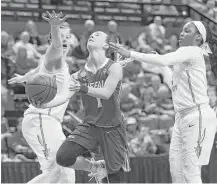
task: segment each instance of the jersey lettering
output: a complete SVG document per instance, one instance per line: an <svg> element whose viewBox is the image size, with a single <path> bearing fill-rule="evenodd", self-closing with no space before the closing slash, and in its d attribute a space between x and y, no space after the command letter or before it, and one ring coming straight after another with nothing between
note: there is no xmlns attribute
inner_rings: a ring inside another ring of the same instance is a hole
<svg viewBox="0 0 217 184"><path fill-rule="evenodd" d="M87 86L95 88L103 88L104 86L104 81L102 80L103 81L98 81L84 84Z"/></svg>

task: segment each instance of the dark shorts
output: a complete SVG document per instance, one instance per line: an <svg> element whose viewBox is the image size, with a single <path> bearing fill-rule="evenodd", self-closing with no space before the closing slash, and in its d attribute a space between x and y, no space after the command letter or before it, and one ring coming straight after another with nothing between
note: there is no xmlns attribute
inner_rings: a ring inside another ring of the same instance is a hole
<svg viewBox="0 0 217 184"><path fill-rule="evenodd" d="M121 167L125 168L127 162L128 164L128 152L126 138L126 134L124 126L122 124L115 127L109 128L96 127L96 126L90 124L84 123L83 124L79 124L73 132L67 139L76 143L82 146L88 150L93 150L100 146L104 159L106 163L106 167L108 174L111 174L116 172L120 170Z"/></svg>

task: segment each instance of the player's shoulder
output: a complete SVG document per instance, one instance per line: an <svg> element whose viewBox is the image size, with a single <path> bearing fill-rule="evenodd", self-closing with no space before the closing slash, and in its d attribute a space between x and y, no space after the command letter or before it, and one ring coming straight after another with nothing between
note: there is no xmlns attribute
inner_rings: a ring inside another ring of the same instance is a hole
<svg viewBox="0 0 217 184"><path fill-rule="evenodd" d="M199 59L197 58L201 57L201 48L197 46L185 46L178 48L176 52L181 56L183 55L188 56L189 60L192 60L196 58Z"/></svg>
<svg viewBox="0 0 217 184"><path fill-rule="evenodd" d="M201 48L197 46L185 46L178 48L177 51L180 52L191 54L195 54L195 52L198 53L196 52L201 52Z"/></svg>
<svg viewBox="0 0 217 184"><path fill-rule="evenodd" d="M118 67L122 65L118 62L111 59L109 59L108 63L111 68L111 66L115 66Z"/></svg>
<svg viewBox="0 0 217 184"><path fill-rule="evenodd" d="M118 62L113 61L109 64L111 65L107 68L110 70L114 71L121 70L122 72L122 65Z"/></svg>

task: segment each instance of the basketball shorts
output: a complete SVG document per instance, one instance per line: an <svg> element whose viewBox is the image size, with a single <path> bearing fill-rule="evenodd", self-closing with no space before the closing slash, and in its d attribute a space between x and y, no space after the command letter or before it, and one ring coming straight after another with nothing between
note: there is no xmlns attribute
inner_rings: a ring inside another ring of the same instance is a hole
<svg viewBox="0 0 217 184"><path fill-rule="evenodd" d="M216 115L214 111L208 104L204 104L197 108L185 113L177 113L175 119L175 124L173 129L171 142L170 147L170 160L174 159L179 157L183 159L184 166L190 169L195 166L208 165L213 144L217 128L217 120Z"/></svg>
<svg viewBox="0 0 217 184"><path fill-rule="evenodd" d="M87 123L84 123L77 125L77 127L67 139L76 143L91 151L96 149L99 145L100 146L102 153L103 156L106 163L106 167L108 174L111 174L117 172L122 168L126 171L129 171L129 165L128 152L126 140L126 135L124 126L122 124L115 127L109 128L97 127L93 125Z"/></svg>
<svg viewBox="0 0 217 184"><path fill-rule="evenodd" d="M66 138L62 131L62 127L60 122L59 122L54 118L46 115L32 114L26 114L24 117L22 124L22 132L24 137L30 146L36 154L41 167L42 172L51 170L55 167L60 167L60 170L61 174L67 177L68 181L72 182L73 184L75 181L75 171L72 169L67 168L63 168L59 166L56 162L56 154L59 148Z"/></svg>

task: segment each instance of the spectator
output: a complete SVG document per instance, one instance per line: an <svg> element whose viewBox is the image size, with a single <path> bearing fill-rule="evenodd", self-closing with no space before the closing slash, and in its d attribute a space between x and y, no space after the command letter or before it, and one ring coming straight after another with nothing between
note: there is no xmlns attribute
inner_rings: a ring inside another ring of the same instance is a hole
<svg viewBox="0 0 217 184"><path fill-rule="evenodd" d="M22 46L19 46L16 56L15 73L17 73L21 75L25 75L26 73L32 69L37 67L38 63L37 63L38 61L33 58L30 57L29 59L28 55L28 51L26 47L21 45Z"/></svg>
<svg viewBox="0 0 217 184"><path fill-rule="evenodd" d="M8 147L14 151L16 155L17 154L21 155L23 156L18 156L22 159L27 159L25 160L31 159L35 159L36 157L35 153L32 150L26 141L22 134L22 119L24 118L20 118L19 117L17 126L17 130L16 132L12 134L12 136L8 138Z"/></svg>
<svg viewBox="0 0 217 184"><path fill-rule="evenodd" d="M214 0L208 0L207 5L207 7L205 11L204 10L205 15L206 13L208 17L215 20L217 19L215 9L215 4Z"/></svg>
<svg viewBox="0 0 217 184"><path fill-rule="evenodd" d="M13 50L17 55L18 50L20 46L24 46L26 48L27 52L28 58L35 58L39 59L41 56L41 54L37 52L37 51L33 45L34 44L29 43L30 37L29 33L25 31L23 32L22 32L20 36L20 40L14 44L13 49Z"/></svg>
<svg viewBox="0 0 217 184"><path fill-rule="evenodd" d="M8 151L7 139L13 135L11 134L10 131L7 119L5 117L1 117L1 153L7 153Z"/></svg>
<svg viewBox="0 0 217 184"><path fill-rule="evenodd" d="M11 55L12 53L12 45L14 44L14 40L13 40L12 36L9 35L6 31L2 31L1 34L1 54L5 56Z"/></svg>
<svg viewBox="0 0 217 184"><path fill-rule="evenodd" d="M20 37L20 41L17 42L13 47L14 52L16 55L16 61L15 72L19 74L23 75L27 72L33 68L37 67L39 58L41 57L41 55L29 41L30 37L28 32L23 32Z"/></svg>
<svg viewBox="0 0 217 184"><path fill-rule="evenodd" d="M213 87L209 87L208 90L208 94L210 101L211 102L209 102L211 107L214 108L216 108L217 104L217 94L216 89L213 85Z"/></svg>
<svg viewBox="0 0 217 184"><path fill-rule="evenodd" d="M7 88L6 88L4 84L1 84L1 117L3 117L5 113L5 109L8 101L8 92L9 92Z"/></svg>
<svg viewBox="0 0 217 184"><path fill-rule="evenodd" d="M154 22L149 25L150 30L153 37L157 39L159 39L159 41L165 38L165 34L166 32L165 28L162 24L162 20L160 16L156 16L154 19Z"/></svg>
<svg viewBox="0 0 217 184"><path fill-rule="evenodd" d="M138 137L135 138L130 141L129 146L132 156L145 156L151 154L155 154L157 150L157 148L152 139L149 133L149 128L143 125L141 125L139 132L139 133Z"/></svg>
<svg viewBox="0 0 217 184"><path fill-rule="evenodd" d="M139 47L142 48L150 47L150 40L149 42L151 35L151 31L149 27L150 26L146 26L143 28L143 32L138 36L138 39Z"/></svg>
<svg viewBox="0 0 217 184"><path fill-rule="evenodd" d="M133 139L137 137L139 133L138 130L139 127L136 119L132 117L129 117L126 121L127 126L126 130L127 128L127 137L129 143L132 139Z"/></svg>
<svg viewBox="0 0 217 184"><path fill-rule="evenodd" d="M29 43L30 43L37 47L38 46L42 45L38 32L37 27L34 21L30 20L26 23L25 28L25 30L28 32L30 37L29 38Z"/></svg>
<svg viewBox="0 0 217 184"><path fill-rule="evenodd" d="M124 38L123 37L118 31L118 25L115 21L111 20L112 21L109 21L107 26L108 28L108 35L111 41L112 40L114 42L119 42L121 44L125 44Z"/></svg>

